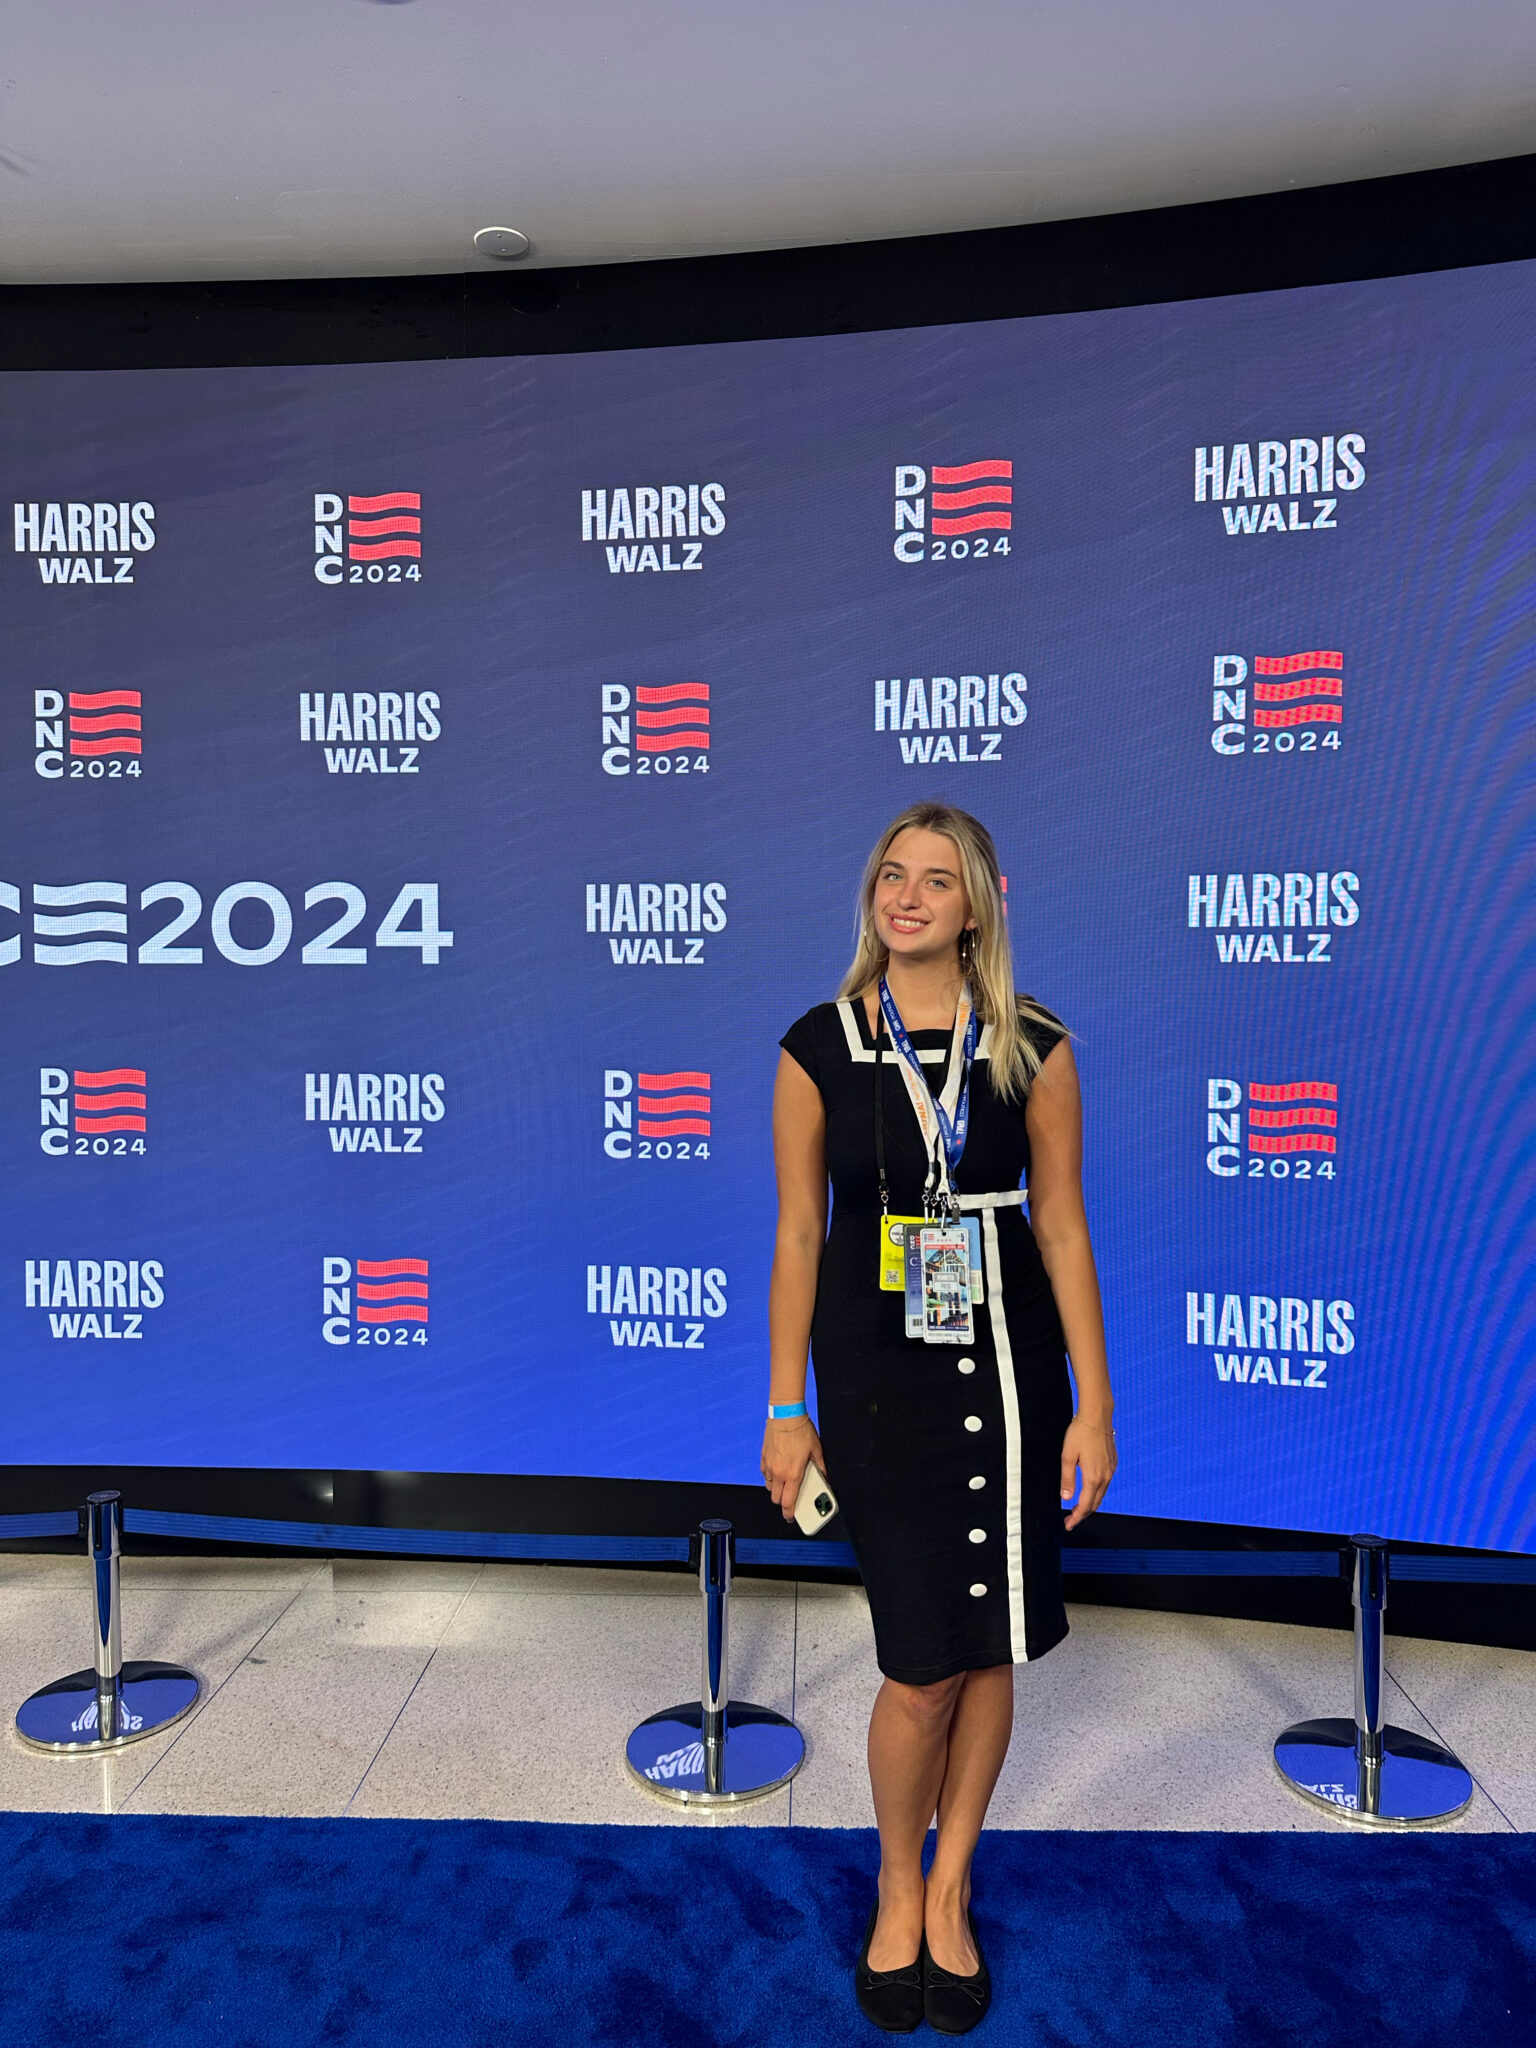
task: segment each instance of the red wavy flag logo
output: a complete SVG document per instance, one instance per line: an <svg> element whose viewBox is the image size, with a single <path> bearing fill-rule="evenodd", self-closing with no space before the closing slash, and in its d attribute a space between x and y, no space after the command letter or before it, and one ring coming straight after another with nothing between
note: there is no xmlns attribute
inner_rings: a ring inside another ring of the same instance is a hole
<svg viewBox="0 0 1536 2048"><path fill-rule="evenodd" d="M73 1070L74 1129L81 1134L99 1135L125 1131L144 1132L147 1127L147 1082L145 1070L124 1067L97 1071Z"/></svg>
<svg viewBox="0 0 1536 2048"><path fill-rule="evenodd" d="M638 752L656 754L687 748L707 751L710 745L709 685L701 682L686 682L654 687L637 686L635 691L636 713L636 747Z"/></svg>
<svg viewBox="0 0 1536 2048"><path fill-rule="evenodd" d="M428 1320L428 1260L412 1258L396 1258L380 1261L359 1259L356 1263L357 1321L371 1324L389 1324L411 1322L426 1324Z"/></svg>
<svg viewBox="0 0 1536 2048"><path fill-rule="evenodd" d="M934 465L931 472L931 533L936 536L963 535L982 530L1011 531L1013 491L1012 487L1013 463L1007 460L990 460L952 466Z"/></svg>
<svg viewBox="0 0 1536 2048"><path fill-rule="evenodd" d="M347 496L347 530L348 558L355 561L370 561L396 557L420 558L421 552L421 494L401 491L371 496Z"/></svg>
<svg viewBox="0 0 1536 2048"><path fill-rule="evenodd" d="M140 755L142 748L142 703L140 691L123 689L94 692L70 692L68 699L69 723L69 751L72 756Z"/></svg>
<svg viewBox="0 0 1536 2048"><path fill-rule="evenodd" d="M1343 653L1335 650L1317 650L1282 656L1254 658L1254 725L1259 728L1290 728L1308 725L1340 725L1342 720Z"/></svg>
<svg viewBox="0 0 1536 2048"><path fill-rule="evenodd" d="M1317 1081L1302 1081L1279 1084L1248 1083L1248 1150L1253 1153L1275 1155L1308 1152L1335 1154L1336 1146L1338 1088L1335 1084Z"/></svg>
<svg viewBox="0 0 1536 2048"><path fill-rule="evenodd" d="M642 1137L661 1138L711 1135L711 1078L708 1072L681 1070L669 1073L640 1072L637 1076L638 1092L638 1132Z"/></svg>

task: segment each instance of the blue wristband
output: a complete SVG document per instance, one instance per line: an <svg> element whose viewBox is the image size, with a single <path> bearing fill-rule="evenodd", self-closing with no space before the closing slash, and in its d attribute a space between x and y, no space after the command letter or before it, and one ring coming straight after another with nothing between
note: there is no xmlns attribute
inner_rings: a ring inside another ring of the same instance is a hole
<svg viewBox="0 0 1536 2048"><path fill-rule="evenodd" d="M804 1399L797 1402L777 1405L769 1403L768 1416L771 1420L793 1419L806 1416L808 1411Z"/></svg>

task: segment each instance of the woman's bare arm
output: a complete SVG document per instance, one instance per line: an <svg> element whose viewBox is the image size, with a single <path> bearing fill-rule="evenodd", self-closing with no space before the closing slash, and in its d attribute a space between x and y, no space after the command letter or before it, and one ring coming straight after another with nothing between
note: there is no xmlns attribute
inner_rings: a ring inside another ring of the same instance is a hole
<svg viewBox="0 0 1536 2048"><path fill-rule="evenodd" d="M778 1199L778 1219L769 1295L771 1404L791 1404L804 1400L811 1326L827 1221L827 1179L825 1157L825 1110L819 1090L788 1052L781 1052L773 1103L773 1137ZM772 1497L790 1520L806 1467L812 1457L825 1470L819 1439L807 1417L767 1423L760 1466Z"/></svg>

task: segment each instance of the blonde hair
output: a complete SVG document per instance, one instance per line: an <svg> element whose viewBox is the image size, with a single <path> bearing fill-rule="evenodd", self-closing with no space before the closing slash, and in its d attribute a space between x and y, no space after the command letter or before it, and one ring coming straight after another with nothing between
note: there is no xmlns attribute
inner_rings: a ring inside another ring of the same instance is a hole
<svg viewBox="0 0 1536 2048"><path fill-rule="evenodd" d="M860 996L876 985L886 970L890 952L878 936L873 919L873 899L878 876L896 839L909 829L926 830L948 837L957 848L963 884L977 929L962 935L957 964L969 983L979 1020L991 1026L989 1049L992 1087L998 1098L1016 1100L1027 1092L1043 1061L1023 1029L1026 1022L1051 1024L1055 1021L1030 998L1016 992L998 857L990 833L973 816L957 808L930 801L911 805L890 822L878 840L865 867L858 898L856 952L838 992L838 1000Z"/></svg>

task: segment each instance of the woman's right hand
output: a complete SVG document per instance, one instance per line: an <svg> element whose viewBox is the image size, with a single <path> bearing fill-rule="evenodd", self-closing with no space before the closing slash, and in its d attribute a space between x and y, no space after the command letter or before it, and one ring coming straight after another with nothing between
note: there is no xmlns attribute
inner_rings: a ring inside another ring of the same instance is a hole
<svg viewBox="0 0 1536 2048"><path fill-rule="evenodd" d="M808 1416L785 1420L769 1419L766 1425L760 1464L765 1483L775 1504L780 1507L786 1521L793 1522L796 1503L808 1464L814 1460L825 1476L825 1463L818 1435Z"/></svg>

